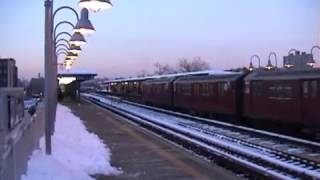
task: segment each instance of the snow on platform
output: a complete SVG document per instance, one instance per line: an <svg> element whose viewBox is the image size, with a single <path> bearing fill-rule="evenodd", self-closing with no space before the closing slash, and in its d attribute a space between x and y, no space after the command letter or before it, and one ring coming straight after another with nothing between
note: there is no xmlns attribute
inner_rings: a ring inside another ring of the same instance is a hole
<svg viewBox="0 0 320 180"><path fill-rule="evenodd" d="M89 180L94 179L90 175L98 174L107 175L116 175L122 172L111 166L110 161L111 155L110 151L98 136L87 131L82 121L77 117L72 114L70 109L62 105L58 105L57 110L57 118L55 126L55 132L52 138L52 155L50 156L45 155L45 144L44 137L41 138L40 143L40 149L34 151L28 163L28 169L26 175L22 176L21 180Z"/></svg>

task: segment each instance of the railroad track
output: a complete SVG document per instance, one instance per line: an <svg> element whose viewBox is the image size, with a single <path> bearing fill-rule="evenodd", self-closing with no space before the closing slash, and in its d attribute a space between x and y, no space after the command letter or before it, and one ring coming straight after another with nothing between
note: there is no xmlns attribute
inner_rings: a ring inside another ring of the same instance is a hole
<svg viewBox="0 0 320 180"><path fill-rule="evenodd" d="M319 161L310 158L311 154L317 154L315 151L308 148L320 148L316 143L300 140L296 142L295 146L292 145L294 139L289 139L286 144L283 136L280 143L278 138L275 140L268 137L262 140L262 136L259 132L257 137L254 137L253 132L244 134L242 129L239 131L235 131L235 127L225 129L205 123L199 123L199 121L189 120L195 117L184 117L173 115L175 113L168 113L157 111L144 107L131 104L118 100L113 100L97 95L83 94L83 96L92 102L128 118L145 127L165 136L173 142L187 144L190 149L195 150L199 155L199 151L207 156L213 156L222 158L236 164L242 168L265 177L281 179L320 179L320 165ZM306 153L307 148L310 152ZM301 153L303 148L304 153ZM303 142L305 146L302 146Z"/></svg>

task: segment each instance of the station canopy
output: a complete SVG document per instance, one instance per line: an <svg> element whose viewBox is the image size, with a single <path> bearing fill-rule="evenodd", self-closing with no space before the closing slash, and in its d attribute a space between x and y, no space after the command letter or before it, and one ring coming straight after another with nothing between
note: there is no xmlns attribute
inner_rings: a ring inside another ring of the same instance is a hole
<svg viewBox="0 0 320 180"><path fill-rule="evenodd" d="M94 79L95 76L97 76L97 73L85 69L75 68L71 68L73 69L65 70L67 69L59 70L58 69L58 73L57 78L58 78L60 83L64 84L68 84L74 81L84 81L92 79Z"/></svg>

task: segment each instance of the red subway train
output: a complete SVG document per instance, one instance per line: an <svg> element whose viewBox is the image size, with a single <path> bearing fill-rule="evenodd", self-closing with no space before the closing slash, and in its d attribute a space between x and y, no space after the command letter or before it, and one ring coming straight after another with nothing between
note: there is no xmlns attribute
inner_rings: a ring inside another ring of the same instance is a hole
<svg viewBox="0 0 320 180"><path fill-rule="evenodd" d="M208 71L192 73L148 77L144 78L133 78L104 82L109 94L119 96L132 101L175 110L207 116L224 117L220 119L232 120L241 123L247 123L264 126L269 125L292 130L295 132L304 132L315 135L320 131L320 69L298 70L285 70L280 69L272 71L267 71L259 70L248 73L243 73L220 71Z"/></svg>

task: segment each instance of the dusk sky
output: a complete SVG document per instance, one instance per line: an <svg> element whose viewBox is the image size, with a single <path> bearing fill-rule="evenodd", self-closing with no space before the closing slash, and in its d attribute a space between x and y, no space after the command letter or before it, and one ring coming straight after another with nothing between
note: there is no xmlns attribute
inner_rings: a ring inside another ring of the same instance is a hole
<svg viewBox="0 0 320 180"><path fill-rule="evenodd" d="M110 10L89 14L91 20L97 32L86 38L88 43L82 47L83 51L76 63L75 67L86 68L96 72L103 77L134 76L143 69L152 72L154 63L158 62L174 66L179 58L191 58L198 56L210 63L212 68L227 68L248 66L250 56L254 54L260 55L262 64L266 64L269 52L274 51L278 54L278 62L282 61L282 57L287 54L290 48L295 48L299 50L309 52L312 46L320 43L320 0L160 0L113 0L114 7ZM44 60L44 0L0 0L0 57L12 57L16 59L20 78L29 78L37 76L38 71L43 74ZM78 10L78 0L54 0L55 6L70 5ZM56 22L63 18L75 23L76 19L70 11L61 11L58 15ZM71 32L71 28L66 25L58 29Z"/></svg>

